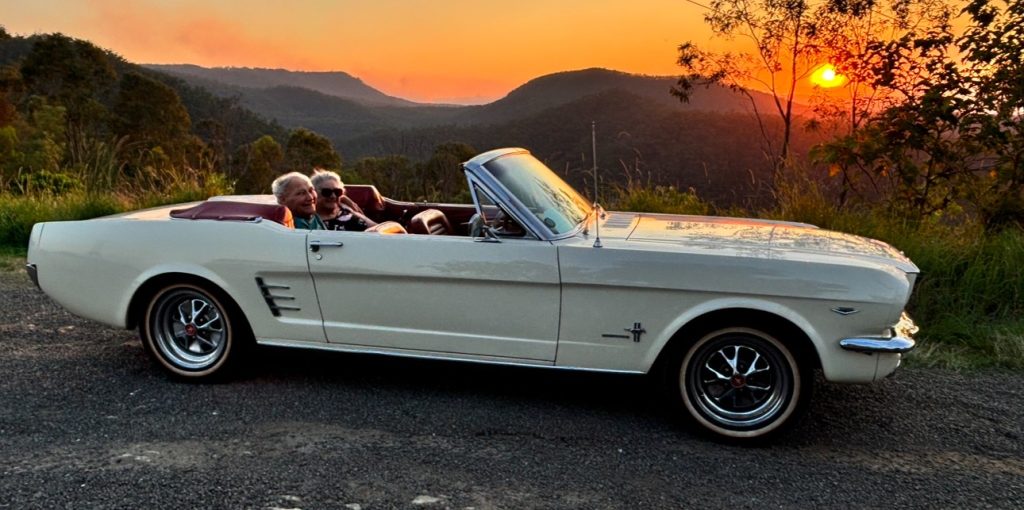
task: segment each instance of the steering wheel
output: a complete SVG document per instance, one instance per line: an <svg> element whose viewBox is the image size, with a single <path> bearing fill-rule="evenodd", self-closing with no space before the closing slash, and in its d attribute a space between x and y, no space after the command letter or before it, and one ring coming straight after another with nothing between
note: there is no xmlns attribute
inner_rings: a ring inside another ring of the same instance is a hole
<svg viewBox="0 0 1024 510"><path fill-rule="evenodd" d="M476 212L470 219L467 223L470 237L473 238L481 237L483 234L484 219L482 215Z"/></svg>
<svg viewBox="0 0 1024 510"><path fill-rule="evenodd" d="M512 220L500 207L489 224L499 233L510 231L509 226Z"/></svg>

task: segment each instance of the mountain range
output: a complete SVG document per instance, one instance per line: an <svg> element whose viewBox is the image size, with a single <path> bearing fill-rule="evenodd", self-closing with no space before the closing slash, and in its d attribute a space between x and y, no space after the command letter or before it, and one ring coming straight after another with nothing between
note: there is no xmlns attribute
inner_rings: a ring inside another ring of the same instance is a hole
<svg viewBox="0 0 1024 510"><path fill-rule="evenodd" d="M615 91L633 94L647 102L669 111L686 112L744 113L750 111L751 99L720 86L696 89L689 103L683 103L668 93L677 80L673 77L644 76L597 68L563 72L538 77L514 89L504 97L489 104L469 106L423 104L389 96L344 72L305 72L274 69L232 68L207 68L191 65L146 65L151 69L171 74L223 97L237 97L242 105L289 128L305 127L324 134L337 144L381 130L424 128L434 126L498 125L523 119L588 97ZM754 93L753 100L762 111L773 108L771 95Z"/></svg>
<svg viewBox="0 0 1024 510"><path fill-rule="evenodd" d="M206 68L190 65L147 65L152 70L164 73L238 104L287 128L305 127L328 137L346 160L395 154L425 160L439 144L454 141L466 143L480 151L503 146L524 146L579 186L590 167L590 126L596 122L599 161L609 172L607 179L621 184L636 178L654 184L696 188L704 197L720 202L755 202L769 179L771 163L763 132L780 132L780 122L770 114L759 122L752 113L752 104L762 112L774 112L773 96L754 92L750 98L720 86L695 89L689 102L683 103L669 93L677 79L673 77L636 75L600 68L561 72L535 78L509 92L506 96L488 104L468 106L423 104L389 96L344 72L304 72L275 69ZM814 141L799 134L792 139L793 151L806 150Z"/></svg>

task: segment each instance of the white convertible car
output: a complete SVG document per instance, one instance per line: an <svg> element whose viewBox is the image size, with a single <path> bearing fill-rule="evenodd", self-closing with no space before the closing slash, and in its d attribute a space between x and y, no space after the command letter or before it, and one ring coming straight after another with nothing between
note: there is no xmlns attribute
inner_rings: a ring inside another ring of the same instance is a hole
<svg viewBox="0 0 1024 510"><path fill-rule="evenodd" d="M138 328L149 353L173 375L193 380L220 376L253 344L503 364L626 373L653 373L662 378L678 407L711 433L738 440L764 438L790 425L806 406L816 369L829 381L864 384L890 375L914 344L909 335L916 329L903 312L919 269L900 252L885 243L796 223L746 219L612 212L595 207L524 149L499 149L482 154L463 164L474 204L430 204L384 199L373 186L349 186L346 194L381 224L365 233L292 229L290 213L269 196L219 197L197 204L153 209L84 221L35 224L28 250L29 274L42 290L73 313L116 327Z"/></svg>

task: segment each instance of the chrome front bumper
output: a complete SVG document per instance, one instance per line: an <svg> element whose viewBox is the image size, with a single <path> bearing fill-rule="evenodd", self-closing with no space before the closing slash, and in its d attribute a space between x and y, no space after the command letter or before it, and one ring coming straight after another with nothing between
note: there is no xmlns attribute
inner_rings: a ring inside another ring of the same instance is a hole
<svg viewBox="0 0 1024 510"><path fill-rule="evenodd" d="M886 337L861 337L841 339L839 343L841 348L855 352L872 353L906 353L913 349L916 343L912 337L919 329L913 322L909 315L904 312L901 316L900 320L893 328L892 336Z"/></svg>
<svg viewBox="0 0 1024 510"><path fill-rule="evenodd" d="M39 286L37 265L29 263L25 267L29 277L38 289Z"/></svg>
<svg viewBox="0 0 1024 510"><path fill-rule="evenodd" d="M849 338L840 340L839 344L843 349L857 352L872 353L907 353L915 347L915 340L908 338L895 336L890 338Z"/></svg>

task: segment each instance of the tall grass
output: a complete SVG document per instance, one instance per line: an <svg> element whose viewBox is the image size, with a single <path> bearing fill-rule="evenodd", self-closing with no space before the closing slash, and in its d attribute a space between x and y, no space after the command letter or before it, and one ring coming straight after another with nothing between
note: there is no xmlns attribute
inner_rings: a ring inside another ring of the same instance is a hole
<svg viewBox="0 0 1024 510"><path fill-rule="evenodd" d="M85 219L112 214L126 210L129 205L112 195L104 195L80 193L72 193L59 196L21 195L4 195L0 201L0 244L14 246L26 244L33 225L38 222Z"/></svg>
<svg viewBox="0 0 1024 510"><path fill-rule="evenodd" d="M232 193L232 184L220 173L204 174L191 170L176 172L157 172L149 170L132 181L122 183L118 188L104 191L90 190L80 187L59 194L49 190L20 189L16 192L9 190L0 190L0 246L26 246L34 223L49 221L81 220L161 205L202 200L210 196Z"/></svg>
<svg viewBox="0 0 1024 510"><path fill-rule="evenodd" d="M1013 227L997 232L986 231L976 217L966 214L935 216L916 222L906 220L880 204L864 204L838 209L814 181L790 179L780 182L776 208L761 212L763 216L811 223L829 229L847 232L884 241L903 251L921 270L908 309L920 327L921 348L911 353L910 361L926 365L959 368L992 366L1016 369L1024 368L1024 231Z"/></svg>

